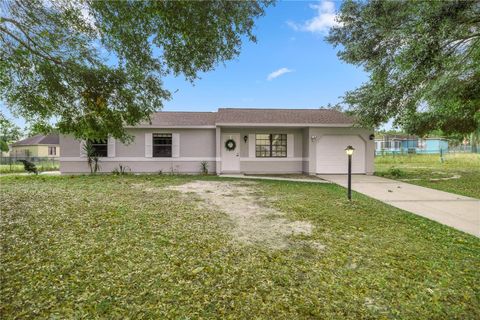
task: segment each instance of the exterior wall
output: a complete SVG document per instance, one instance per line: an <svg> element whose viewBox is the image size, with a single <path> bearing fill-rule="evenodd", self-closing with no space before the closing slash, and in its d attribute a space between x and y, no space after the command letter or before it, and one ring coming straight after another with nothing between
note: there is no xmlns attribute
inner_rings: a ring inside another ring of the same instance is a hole
<svg viewBox="0 0 480 320"><path fill-rule="evenodd" d="M134 173L183 173L187 174L194 173L201 173L200 166L201 161L189 161L185 159L169 161L142 160L130 161L119 161L114 158L102 158L100 161L100 168L99 172L106 173L110 173L120 165L128 167L127 170ZM62 174L82 174L91 172L86 162L84 159L83 161L60 161L60 170ZM215 173L216 171L215 165L216 165L215 161L207 161L209 173Z"/></svg>
<svg viewBox="0 0 480 320"><path fill-rule="evenodd" d="M41 157L58 158L60 155L60 146L58 145L34 145L30 146L13 146L11 147L10 156L14 157L18 156L19 157ZM50 155L48 154L48 150L49 146L56 147L56 155Z"/></svg>
<svg viewBox="0 0 480 320"><path fill-rule="evenodd" d="M448 140L441 140L440 143L440 148L445 151L446 149L447 151L449 147L448 143Z"/></svg>
<svg viewBox="0 0 480 320"><path fill-rule="evenodd" d="M303 170L303 135L304 130L300 128L276 128L254 127L221 127L221 133L239 133L240 135L239 151L240 155L240 172L249 174L250 173L301 173ZM269 134L273 133L282 134L293 134L293 157L277 158L261 158L249 157L249 141L245 142L243 137L247 136L250 140L250 134L265 133ZM219 145L221 149L223 146Z"/></svg>
<svg viewBox="0 0 480 320"><path fill-rule="evenodd" d="M427 153L440 153L440 150L444 151L448 150L448 142L447 140L439 139L427 139L425 142L426 146L425 151Z"/></svg>
<svg viewBox="0 0 480 320"><path fill-rule="evenodd" d="M38 157L38 146L13 146L10 151L10 155L16 157L27 157L25 156L34 157Z"/></svg>
<svg viewBox="0 0 480 320"><path fill-rule="evenodd" d="M115 157L110 157L100 158L100 172L110 172L121 164L128 167L132 172L147 173L169 172L188 173L199 173L201 170L201 161L207 161L209 172L216 173L216 160L215 129L137 129L133 128L126 131L133 136L134 140L129 144L124 144L119 141L115 141ZM149 157L145 157L145 133L178 133L180 138L179 149L179 157L163 158ZM62 156L60 160L60 171L63 173L86 173L90 172L85 158L81 156L81 152L80 141L70 136L60 135L60 145L62 149Z"/></svg>
<svg viewBox="0 0 480 320"><path fill-rule="evenodd" d="M366 143L365 150L365 158L366 174L373 174L374 170L374 165L375 145L374 141L369 139L369 136L374 132L371 130L353 127L349 128L309 128L309 137L316 136L316 140L312 141L310 138L308 143L309 147L309 158L308 169L307 173L312 174L316 174L316 148L318 139L323 135L357 135L361 137Z"/></svg>
<svg viewBox="0 0 480 320"><path fill-rule="evenodd" d="M302 166L303 162L298 160L294 161L290 160L286 159L287 160L277 161L240 161L240 169L242 173L253 174L269 173L273 174L294 173L302 173L303 169Z"/></svg>

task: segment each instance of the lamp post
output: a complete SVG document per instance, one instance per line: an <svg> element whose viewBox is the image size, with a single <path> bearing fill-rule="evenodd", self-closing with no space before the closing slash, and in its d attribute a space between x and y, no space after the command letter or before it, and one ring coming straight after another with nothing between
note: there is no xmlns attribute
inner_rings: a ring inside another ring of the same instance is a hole
<svg viewBox="0 0 480 320"><path fill-rule="evenodd" d="M351 200L351 160L355 149L353 147L349 145L345 150L346 153L348 157L348 200Z"/></svg>

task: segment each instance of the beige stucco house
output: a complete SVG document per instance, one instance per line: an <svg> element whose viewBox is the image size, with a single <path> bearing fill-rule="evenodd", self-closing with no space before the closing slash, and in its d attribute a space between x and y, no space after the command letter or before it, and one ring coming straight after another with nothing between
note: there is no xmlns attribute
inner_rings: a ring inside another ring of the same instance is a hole
<svg viewBox="0 0 480 320"><path fill-rule="evenodd" d="M371 174L374 170L374 154L375 150L373 130L354 127L352 118L336 110L324 109L250 109L222 108L215 112L158 112L153 115L150 123L143 123L133 127L127 127L127 131L134 137L134 141L127 145L110 138L100 141L94 141L94 146L100 156L100 172L110 172L120 165L127 166L132 172L143 173L168 172L183 173L200 173L202 162L207 162L209 171L219 173L274 173L341 174L347 172L347 157L344 150L349 144L355 148L353 159L353 173L362 174ZM60 169L62 173L88 173L89 169L83 149L84 141L77 140L70 136L60 135L60 144L62 154L60 161Z"/></svg>
<svg viewBox="0 0 480 320"><path fill-rule="evenodd" d="M60 157L60 153L59 134L50 134L48 135L36 135L19 141L14 143L10 147L10 157L43 157L56 158Z"/></svg>

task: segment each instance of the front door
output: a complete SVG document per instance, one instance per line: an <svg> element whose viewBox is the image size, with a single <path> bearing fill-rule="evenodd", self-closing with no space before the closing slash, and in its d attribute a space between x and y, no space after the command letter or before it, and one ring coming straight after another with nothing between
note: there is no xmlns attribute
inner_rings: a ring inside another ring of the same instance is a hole
<svg viewBox="0 0 480 320"><path fill-rule="evenodd" d="M240 133L223 133L221 137L222 137L221 142L222 168L222 172L240 172Z"/></svg>

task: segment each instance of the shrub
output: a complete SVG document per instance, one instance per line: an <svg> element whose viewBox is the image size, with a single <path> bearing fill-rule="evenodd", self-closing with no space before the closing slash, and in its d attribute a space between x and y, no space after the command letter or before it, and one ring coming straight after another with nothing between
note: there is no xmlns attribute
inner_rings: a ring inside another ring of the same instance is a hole
<svg viewBox="0 0 480 320"><path fill-rule="evenodd" d="M117 175L125 175L130 173L131 171L129 167L121 164L117 167L119 168L115 168L112 170L112 174Z"/></svg>
<svg viewBox="0 0 480 320"><path fill-rule="evenodd" d="M31 162L27 160L17 160L22 163L23 163L24 169L25 171L33 173L37 175L38 175L38 171L34 163Z"/></svg>
<svg viewBox="0 0 480 320"><path fill-rule="evenodd" d="M201 164L201 170L202 174L203 174L207 175L208 173L208 162L204 161L202 161Z"/></svg>
<svg viewBox="0 0 480 320"><path fill-rule="evenodd" d="M91 142L92 141L87 141L83 147L85 153L87 157L88 166L89 166L91 173L91 174L95 174L100 168L99 162L99 158Z"/></svg>
<svg viewBox="0 0 480 320"><path fill-rule="evenodd" d="M388 175L393 177L398 178L404 176L405 174L401 169L393 167L391 167L387 172Z"/></svg>

